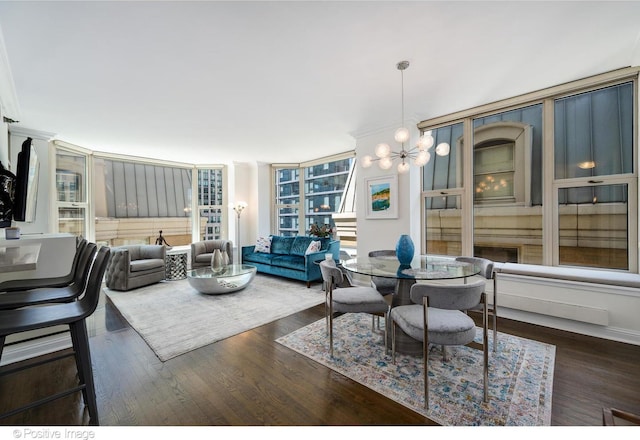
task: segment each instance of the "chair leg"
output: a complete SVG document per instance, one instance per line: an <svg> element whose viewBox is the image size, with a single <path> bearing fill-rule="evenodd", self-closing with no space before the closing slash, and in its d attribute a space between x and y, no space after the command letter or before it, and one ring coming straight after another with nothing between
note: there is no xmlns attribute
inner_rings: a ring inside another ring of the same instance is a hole
<svg viewBox="0 0 640 440"><path fill-rule="evenodd" d="M74 352L74 358L76 363L77 371L78 381L80 385L86 384L84 375L84 371L82 367L78 353L79 347L81 347L81 342L78 338L77 332L71 330L71 325L70 327L70 335ZM86 392L86 389L83 388L82 392L83 396L83 400L87 405L88 399Z"/></svg>
<svg viewBox="0 0 640 440"><path fill-rule="evenodd" d="M385 355L389 354L388 353L388 331L389 323L390 309L388 309L384 317L385 318L384 333L384 337Z"/></svg>
<svg viewBox="0 0 640 440"><path fill-rule="evenodd" d="M325 296L325 316L326 332L327 336L329 333L329 313L328 296L328 292Z"/></svg>
<svg viewBox="0 0 640 440"><path fill-rule="evenodd" d="M85 321L81 320L70 325L71 334L77 361L76 361L79 366L79 376L83 379L85 387L83 391L90 419L89 424L95 426L99 425L97 402L94 384L88 335Z"/></svg>
<svg viewBox="0 0 640 440"><path fill-rule="evenodd" d="M425 409L429 409L429 391L428 368L428 348L429 344L428 337L428 321L427 316L428 311L426 303L423 307L424 322L423 323L423 366L424 388L424 405ZM444 345L443 347L443 354L444 352Z"/></svg>
<svg viewBox="0 0 640 440"><path fill-rule="evenodd" d="M332 301L332 297L330 297L329 308L329 313L328 317L329 323L329 335L330 355L332 359L333 357L333 314Z"/></svg>
<svg viewBox="0 0 640 440"><path fill-rule="evenodd" d="M497 276L494 272L493 279L493 332L494 336L493 341L493 351L496 352L498 334L497 336L497 323L498 317L497 312L498 314L497 303Z"/></svg>
<svg viewBox="0 0 640 440"><path fill-rule="evenodd" d="M396 326L395 322L390 322L391 330L392 334L391 339L392 339L391 343L392 357L392 363L395 364L396 362L395 358L396 346Z"/></svg>
<svg viewBox="0 0 640 440"><path fill-rule="evenodd" d="M483 388L484 396L483 400L485 403L488 402L488 365L489 361L488 350L488 324L487 326L488 318L488 313L486 293L482 293L483 309L483 323L484 321L483 330ZM494 350L495 348L495 338L494 340Z"/></svg>

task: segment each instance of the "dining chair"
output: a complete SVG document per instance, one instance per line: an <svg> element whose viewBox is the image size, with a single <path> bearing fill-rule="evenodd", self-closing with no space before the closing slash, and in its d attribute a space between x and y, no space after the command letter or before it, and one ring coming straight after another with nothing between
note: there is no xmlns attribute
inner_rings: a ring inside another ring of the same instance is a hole
<svg viewBox="0 0 640 440"><path fill-rule="evenodd" d="M429 365L429 344L443 346L443 362L448 362L446 346L467 345L473 343L476 335L476 325L472 318L464 312L478 305L483 303L483 334L482 338L484 402L488 402L488 358L487 313L485 287L485 280L478 280L467 284L444 284L440 285L423 283L414 284L411 288L410 296L413 304L398 306L391 309L390 314L392 362L395 364L396 327L400 327L405 334L423 343L424 407L429 409L429 381L428 377Z"/></svg>
<svg viewBox="0 0 640 440"><path fill-rule="evenodd" d="M493 351L496 352L497 348L498 335L497 326L498 317L497 300L497 277L494 270L494 262L488 259L479 257L467 257L462 256L456 257L456 261L459 261L473 264L481 268L479 275L486 280L493 280L493 301L492 305L487 305L488 309L488 314L492 317L493 331ZM480 309L480 307L476 307L476 311ZM465 278L465 283L467 282L467 278Z"/></svg>
<svg viewBox="0 0 640 440"><path fill-rule="evenodd" d="M46 287L59 287L66 286L72 283L76 274L79 262L82 255L89 242L86 239L79 237L76 242L76 248L70 271L66 274L58 277L36 278L9 280L0 283L0 292L8 292L21 291Z"/></svg>
<svg viewBox="0 0 640 440"><path fill-rule="evenodd" d="M4 376L65 357L74 356L76 364L79 381L78 385L0 414L0 419L8 417L29 409L34 408L72 394L78 391L82 392L84 402L88 410L90 424L98 426L99 422L88 335L86 325L86 318L93 314L97 307L102 286L102 282L108 261L110 252L109 247L101 247L91 265L86 286L79 300L61 304L49 304L36 307L28 307L15 310L6 310L0 311L0 360L2 355L6 337L10 335L62 325L68 325L70 330L73 349L71 353L56 356L43 361L20 365L3 369L0 375Z"/></svg>
<svg viewBox="0 0 640 440"><path fill-rule="evenodd" d="M97 247L95 243L86 243L76 263L75 272L72 282L68 285L56 287L43 287L20 291L13 291L4 293L0 293L0 310L8 310L48 303L61 303L74 301L84 292L89 274L89 270L97 251Z"/></svg>
<svg viewBox="0 0 640 440"><path fill-rule="evenodd" d="M375 316L382 316L387 318L390 307L381 294L372 287L364 286L336 287L343 284L344 280L344 276L342 272L335 264L334 260L325 260L320 263L321 274L326 286L325 295L325 316L329 335L330 355L333 357L334 346L333 341L333 315L335 312L340 313L367 313L372 315L372 332L375 331ZM387 350L387 339L388 319L385 319L384 333L385 353Z"/></svg>

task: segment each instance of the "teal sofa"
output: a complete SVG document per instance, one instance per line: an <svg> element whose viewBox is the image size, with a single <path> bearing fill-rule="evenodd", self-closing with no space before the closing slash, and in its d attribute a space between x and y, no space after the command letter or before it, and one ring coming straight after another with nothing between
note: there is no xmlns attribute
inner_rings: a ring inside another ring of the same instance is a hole
<svg viewBox="0 0 640 440"><path fill-rule="evenodd" d="M340 241L331 239L306 236L282 236L272 235L271 240L270 252L256 252L256 246L243 246L241 255L243 264L255 265L258 272L285 277L306 282L308 288L315 281L321 281L322 277L319 266L319 262L325 259L325 254L330 253L335 261L339 261ZM321 250L304 255L311 241L321 241Z"/></svg>

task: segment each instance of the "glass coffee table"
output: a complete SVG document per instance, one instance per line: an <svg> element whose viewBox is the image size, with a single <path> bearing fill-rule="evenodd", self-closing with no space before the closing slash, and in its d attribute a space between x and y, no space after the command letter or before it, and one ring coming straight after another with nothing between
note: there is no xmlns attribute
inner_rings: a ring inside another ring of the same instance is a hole
<svg viewBox="0 0 640 440"><path fill-rule="evenodd" d="M246 287L254 278L257 270L255 266L240 264L233 264L223 267L220 271L215 271L209 267L195 269L187 272L187 280L192 287L199 292L205 294L223 294L237 291Z"/></svg>

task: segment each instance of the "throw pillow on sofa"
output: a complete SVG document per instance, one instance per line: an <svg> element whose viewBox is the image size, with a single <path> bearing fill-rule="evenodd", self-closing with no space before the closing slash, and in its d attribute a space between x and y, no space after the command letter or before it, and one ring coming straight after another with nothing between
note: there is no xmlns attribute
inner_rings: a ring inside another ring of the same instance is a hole
<svg viewBox="0 0 640 440"><path fill-rule="evenodd" d="M255 252L270 253L271 251L271 245L272 237L270 236L268 237L259 237L257 240L255 248Z"/></svg>
<svg viewBox="0 0 640 440"><path fill-rule="evenodd" d="M319 241L312 241L309 245L306 250L305 255L307 255L311 253L319 252L321 248L321 241L317 240Z"/></svg>

